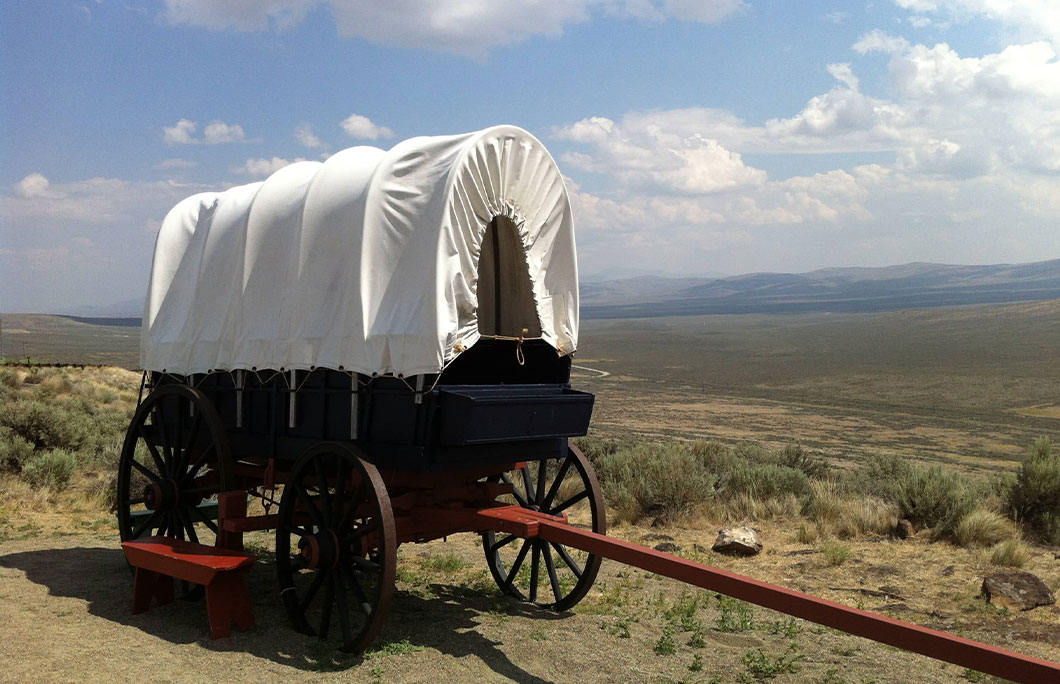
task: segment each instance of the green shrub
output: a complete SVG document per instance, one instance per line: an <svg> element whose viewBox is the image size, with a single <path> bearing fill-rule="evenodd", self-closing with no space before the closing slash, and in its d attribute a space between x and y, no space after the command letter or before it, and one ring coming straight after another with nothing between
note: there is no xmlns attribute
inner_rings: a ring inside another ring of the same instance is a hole
<svg viewBox="0 0 1060 684"><path fill-rule="evenodd" d="M49 488L57 490L63 490L69 486L76 464L76 457L68 451L58 449L39 453L25 463L22 470L22 478L34 488Z"/></svg>
<svg viewBox="0 0 1060 684"><path fill-rule="evenodd" d="M7 427L0 427L0 472L6 472L17 473L21 471L24 463L33 455L34 449L32 444Z"/></svg>
<svg viewBox="0 0 1060 684"><path fill-rule="evenodd" d="M913 469L911 465L901 456L894 454L873 454L867 458L857 470L843 481L844 489L853 494L861 495L868 494L890 501L894 500L897 487L897 483L907 478Z"/></svg>
<svg viewBox="0 0 1060 684"><path fill-rule="evenodd" d="M812 479L821 479L827 476L831 470L830 464L823 459L812 455L806 451L799 444L793 444L785 447L777 460L780 465L799 470Z"/></svg>
<svg viewBox="0 0 1060 684"><path fill-rule="evenodd" d="M16 390L21 389L25 377L25 373L18 369L0 369L0 386Z"/></svg>
<svg viewBox="0 0 1060 684"><path fill-rule="evenodd" d="M0 418L0 425L7 427L24 439L33 444L36 449L79 449L84 440L85 434L83 416L78 416L60 405L36 400L24 400L10 403Z"/></svg>
<svg viewBox="0 0 1060 684"><path fill-rule="evenodd" d="M982 508L976 508L959 520L954 529L954 540L960 545L966 547L987 547L1015 537L1019 534L1013 522L998 513Z"/></svg>
<svg viewBox="0 0 1060 684"><path fill-rule="evenodd" d="M1060 544L1060 454L1054 453L1051 440L1047 437L1042 437L1035 441L1030 454L1022 464L1007 494L1007 507L1014 517L1035 534L1050 544Z"/></svg>
<svg viewBox="0 0 1060 684"><path fill-rule="evenodd" d="M731 496L746 493L756 499L778 498L791 493L799 498L810 494L810 482L805 473L794 468L770 462L759 463L743 462L732 469L724 486L726 493Z"/></svg>
<svg viewBox="0 0 1060 684"><path fill-rule="evenodd" d="M843 480L843 488L854 496L873 496L898 507L897 513L922 528L933 528L935 535L941 537L952 537L957 523L980 504L989 494L989 484L979 482L963 474L943 471L939 466L924 467L912 465L900 456L889 454L877 454L867 459L857 471Z"/></svg>
<svg viewBox="0 0 1060 684"><path fill-rule="evenodd" d="M649 514L668 521L689 513L698 505L707 501L714 495L717 484L717 476L706 470L687 446L679 444L641 444L598 454L595 465L607 499L620 518L633 522Z"/></svg>

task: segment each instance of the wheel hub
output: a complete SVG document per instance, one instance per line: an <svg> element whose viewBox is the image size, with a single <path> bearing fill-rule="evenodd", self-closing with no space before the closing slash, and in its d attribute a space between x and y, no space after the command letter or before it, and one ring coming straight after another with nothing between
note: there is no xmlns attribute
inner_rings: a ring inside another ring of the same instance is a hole
<svg viewBox="0 0 1060 684"><path fill-rule="evenodd" d="M168 509L173 507L179 499L180 493L178 483L172 479L168 479L160 482L153 482L146 485L143 491L144 504L147 509L151 510Z"/></svg>
<svg viewBox="0 0 1060 684"><path fill-rule="evenodd" d="M340 549L337 537L331 530L323 530L311 536L302 538L299 542L299 552L306 568L332 568L337 565Z"/></svg>

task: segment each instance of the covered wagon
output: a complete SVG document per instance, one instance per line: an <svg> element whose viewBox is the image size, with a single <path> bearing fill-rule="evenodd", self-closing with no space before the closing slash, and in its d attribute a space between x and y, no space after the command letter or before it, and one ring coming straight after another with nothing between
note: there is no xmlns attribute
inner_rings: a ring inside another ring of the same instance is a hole
<svg viewBox="0 0 1060 684"><path fill-rule="evenodd" d="M274 528L280 595L297 630L337 639L346 650L362 650L375 638L393 590L396 545L466 531L482 532L487 563L500 588L513 596L563 610L582 598L595 578L600 559L564 546L490 531L459 513L505 503L604 531L604 507L591 466L567 439L587 432L594 397L569 388L571 360L578 339L578 284L574 234L569 201L560 172L541 143L520 128L502 125L467 135L411 138L388 150L353 146L319 162L294 162L261 182L188 197L168 213L158 234L144 314L141 357L146 384L123 447L119 476L119 522L123 541L162 536L197 544L239 547L242 532ZM263 510L251 515L245 509L247 494L260 500Z"/></svg>

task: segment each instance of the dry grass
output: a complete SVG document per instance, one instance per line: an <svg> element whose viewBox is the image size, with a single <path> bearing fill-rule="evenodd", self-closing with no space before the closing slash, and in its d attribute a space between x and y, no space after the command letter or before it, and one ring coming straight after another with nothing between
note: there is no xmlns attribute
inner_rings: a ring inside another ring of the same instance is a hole
<svg viewBox="0 0 1060 684"><path fill-rule="evenodd" d="M822 556L827 564L831 566L838 566L842 565L850 559L852 554L852 549L850 545L838 541L830 540L823 543L821 547Z"/></svg>
<svg viewBox="0 0 1060 684"><path fill-rule="evenodd" d="M1017 527L1011 520L993 511L982 508L977 508L959 520L954 530L954 540L960 545L966 547L989 547L1004 541L1017 538L1019 534Z"/></svg>
<svg viewBox="0 0 1060 684"><path fill-rule="evenodd" d="M994 565L1005 567L1021 568L1027 564L1031 557L1031 553L1029 548L1026 543L1019 539L1010 539L994 546L990 553L989 560Z"/></svg>
<svg viewBox="0 0 1060 684"><path fill-rule="evenodd" d="M824 480L811 483L812 495L803 508L803 515L820 529L840 537L856 537L868 534L885 535L895 528L898 517L898 510L895 505L887 503L876 497L852 494L844 490L836 481Z"/></svg>
<svg viewBox="0 0 1060 684"><path fill-rule="evenodd" d="M800 524L795 537L796 542L802 544L811 544L817 541L820 536L820 531L817 526L803 521Z"/></svg>

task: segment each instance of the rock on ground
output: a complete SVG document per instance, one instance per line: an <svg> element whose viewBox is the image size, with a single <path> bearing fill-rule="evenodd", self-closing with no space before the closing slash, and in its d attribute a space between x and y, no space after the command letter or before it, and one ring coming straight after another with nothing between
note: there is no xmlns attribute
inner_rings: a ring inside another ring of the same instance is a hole
<svg viewBox="0 0 1060 684"><path fill-rule="evenodd" d="M730 528L721 529L712 547L712 550L719 553L741 556L751 556L759 554L763 547L754 529L745 526Z"/></svg>
<svg viewBox="0 0 1060 684"><path fill-rule="evenodd" d="M982 595L988 602L1010 610L1030 610L1036 607L1054 604L1056 600L1053 594L1041 579L1030 573L1018 571L1010 571L992 574L985 578L982 587Z"/></svg>

